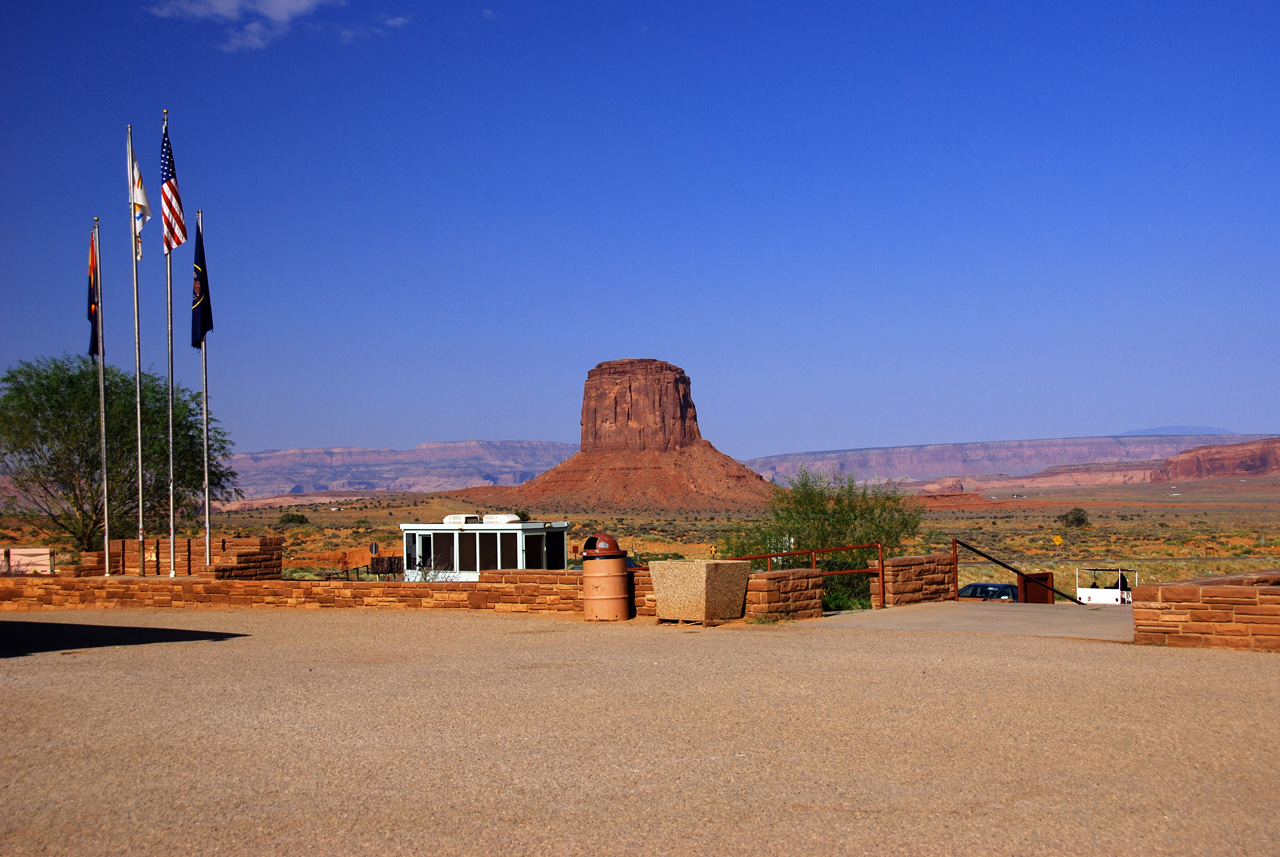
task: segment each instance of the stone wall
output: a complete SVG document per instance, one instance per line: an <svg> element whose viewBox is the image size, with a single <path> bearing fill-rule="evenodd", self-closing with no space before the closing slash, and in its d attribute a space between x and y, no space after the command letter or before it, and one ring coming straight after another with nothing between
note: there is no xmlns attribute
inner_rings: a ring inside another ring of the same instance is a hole
<svg viewBox="0 0 1280 857"><path fill-rule="evenodd" d="M753 572L748 582L744 618L748 620L763 621L794 620L822 617L822 601L823 577L808 568L800 569Z"/></svg>
<svg viewBox="0 0 1280 857"><path fill-rule="evenodd" d="M952 553L939 553L930 555L889 558L884 560L884 603L882 603L878 579L873 578L870 587L873 608L900 606L917 603L955 600L956 567Z"/></svg>
<svg viewBox="0 0 1280 857"><path fill-rule="evenodd" d="M214 538L210 544L211 565L204 566L204 538L174 540L174 562L175 576L200 576L221 579L279 579L282 575L283 536L246 538ZM169 577L169 539L127 539L110 541L112 575ZM80 565L70 571L75 577L96 577L105 574L105 552L83 552Z"/></svg>
<svg viewBox="0 0 1280 857"><path fill-rule="evenodd" d="M634 614L638 617L643 616L656 617L656 600L651 576L647 569L635 569L633 573Z"/></svg>
<svg viewBox="0 0 1280 857"><path fill-rule="evenodd" d="M205 609L236 607L267 608L306 608L477 609L501 612L582 612L580 573L496 573L482 573L479 581L414 583L369 581L257 580L219 580L198 577L24 578L0 579L0 612L62 609L180 608Z"/></svg>
<svg viewBox="0 0 1280 857"><path fill-rule="evenodd" d="M1280 570L1172 583L1136 586L1133 590L1134 643L1182 647L1203 647L1280 652Z"/></svg>

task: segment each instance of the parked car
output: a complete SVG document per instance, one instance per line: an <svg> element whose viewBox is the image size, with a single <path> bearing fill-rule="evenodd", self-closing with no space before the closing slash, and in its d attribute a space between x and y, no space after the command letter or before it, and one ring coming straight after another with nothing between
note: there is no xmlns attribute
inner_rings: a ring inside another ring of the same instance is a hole
<svg viewBox="0 0 1280 857"><path fill-rule="evenodd" d="M1014 602L1018 601L1018 588L1015 584L984 582L969 584L961 588L958 593L959 599L982 600L1005 600Z"/></svg>

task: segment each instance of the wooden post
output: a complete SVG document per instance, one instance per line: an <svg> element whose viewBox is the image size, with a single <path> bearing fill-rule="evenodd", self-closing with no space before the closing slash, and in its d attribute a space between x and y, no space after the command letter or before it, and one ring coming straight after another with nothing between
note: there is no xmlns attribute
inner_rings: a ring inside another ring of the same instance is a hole
<svg viewBox="0 0 1280 857"><path fill-rule="evenodd" d="M958 601L958 593L959 589L958 582L958 547L957 542L953 537L952 546L953 576L953 599Z"/></svg>

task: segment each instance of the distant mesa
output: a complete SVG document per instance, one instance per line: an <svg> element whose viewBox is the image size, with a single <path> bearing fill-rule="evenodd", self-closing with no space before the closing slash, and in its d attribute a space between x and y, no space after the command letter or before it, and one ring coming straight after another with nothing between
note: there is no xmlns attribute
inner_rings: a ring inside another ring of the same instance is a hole
<svg viewBox="0 0 1280 857"><path fill-rule="evenodd" d="M1003 480L1028 476L1056 468L1077 468L1100 463L1115 464L1117 472L1104 475L1094 467L1092 473L1058 474L1053 484L1110 484L1136 481L1148 481L1148 474L1164 459L1198 446L1228 444L1264 439L1267 435L1225 435L1145 435L998 441L838 450L783 454L748 460L743 463L784 486L802 465L808 469L856 475L859 480L874 478L949 482L956 478L969 477L962 481L973 491L983 485L994 487ZM1089 481L1098 477L1102 482Z"/></svg>
<svg viewBox="0 0 1280 857"><path fill-rule="evenodd" d="M588 372L583 397L580 452L525 485L509 488L474 489L454 493L485 505L509 507L529 506L554 511L606 511L648 513L708 511L754 511L765 507L776 489L752 470L720 452L701 435L691 394L691 380L682 368L656 359L626 359L603 362Z"/></svg>
<svg viewBox="0 0 1280 857"><path fill-rule="evenodd" d="M345 492L376 490L406 492L434 492L481 485L513 485L523 483L570 457L578 448L568 443L529 441L464 441L425 443L408 450L372 449L356 447L278 450L234 455L230 465L239 473L239 484L247 499L309 494L328 491Z"/></svg>
<svg viewBox="0 0 1280 857"><path fill-rule="evenodd" d="M1237 477L1253 477L1280 474L1280 436L1266 439L1236 444L1198 447L1179 454L1164 461L1152 476L1152 481L1165 483L1193 479Z"/></svg>
<svg viewBox="0 0 1280 857"><path fill-rule="evenodd" d="M800 467L869 479L906 480L905 489L941 495L1011 486L1117 485L1200 477L1189 474L1262 475L1272 466L1266 453L1208 453L1204 447L1228 449L1275 438L1271 435L1161 434L1180 427L1147 430L1145 435L1002 441L836 450L782 454L735 463L702 438L688 375L680 368L661 360L619 360L602 363L587 373L581 417L581 445L541 441L474 441L422 443L408 450L351 447L277 450L234 455L231 460L247 502L286 497L293 503L325 491L336 497L358 496L375 491L433 493L482 486L527 487L526 505L538 504L544 491L548 510L563 509L756 509L765 493L746 468L779 485L786 486ZM562 462L568 467L545 482L541 477ZM1165 467L1166 458L1180 460ZM0 494L7 482L0 476Z"/></svg>
<svg viewBox="0 0 1280 857"><path fill-rule="evenodd" d="M1222 428L1199 426L1165 426L1154 428L1131 430L1120 433L1117 437L1148 436L1195 436L1199 435L1228 436L1236 433Z"/></svg>

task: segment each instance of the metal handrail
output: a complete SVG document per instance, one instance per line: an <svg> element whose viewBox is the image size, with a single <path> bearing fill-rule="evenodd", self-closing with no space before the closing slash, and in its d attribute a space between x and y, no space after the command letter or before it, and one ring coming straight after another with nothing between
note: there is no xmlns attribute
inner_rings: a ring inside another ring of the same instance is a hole
<svg viewBox="0 0 1280 857"><path fill-rule="evenodd" d="M958 545L1016 574L1021 582L1025 583L1029 581L1038 585L1079 605L1084 606L1077 598L1060 591L1006 563L993 557L977 548L957 538L953 538L953 556ZM957 584L958 582L958 569L957 571Z"/></svg>

